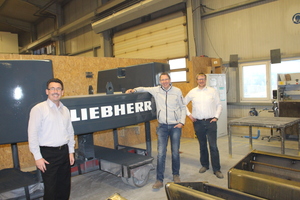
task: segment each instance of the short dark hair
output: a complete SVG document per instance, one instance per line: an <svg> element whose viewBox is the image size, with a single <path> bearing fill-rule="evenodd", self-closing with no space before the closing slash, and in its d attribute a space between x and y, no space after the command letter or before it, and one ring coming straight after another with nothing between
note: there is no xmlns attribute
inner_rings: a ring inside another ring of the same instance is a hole
<svg viewBox="0 0 300 200"><path fill-rule="evenodd" d="M159 78L161 79L162 74L163 75L167 75L169 79L171 79L169 74L167 72L163 72L161 73Z"/></svg>
<svg viewBox="0 0 300 200"><path fill-rule="evenodd" d="M63 83L60 79L56 78L52 78L48 80L47 83L47 88L48 88L50 83L53 82L60 83L62 87L62 91L64 88Z"/></svg>

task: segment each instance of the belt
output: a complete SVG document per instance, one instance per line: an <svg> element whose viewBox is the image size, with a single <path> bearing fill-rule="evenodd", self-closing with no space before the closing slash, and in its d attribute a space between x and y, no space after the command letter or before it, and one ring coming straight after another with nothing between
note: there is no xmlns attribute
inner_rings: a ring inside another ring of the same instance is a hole
<svg viewBox="0 0 300 200"><path fill-rule="evenodd" d="M43 149L47 148L52 149L56 149L60 150L68 146L66 145L68 144L64 144L64 145L54 147L50 146L40 146L40 148L45 148Z"/></svg>
<svg viewBox="0 0 300 200"><path fill-rule="evenodd" d="M202 119L197 119L195 120L202 121L210 121L215 118L204 118Z"/></svg>

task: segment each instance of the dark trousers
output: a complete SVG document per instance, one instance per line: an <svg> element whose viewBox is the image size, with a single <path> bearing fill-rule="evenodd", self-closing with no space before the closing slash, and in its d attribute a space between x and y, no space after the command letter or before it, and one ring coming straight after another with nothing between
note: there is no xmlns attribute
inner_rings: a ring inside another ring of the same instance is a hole
<svg viewBox="0 0 300 200"><path fill-rule="evenodd" d="M214 172L219 171L220 171L221 166L220 165L220 160L219 153L217 145L217 123L215 122L210 123L210 121L204 121L198 120L193 123L196 134L200 145L200 162L203 167L209 168L209 154L207 141L209 145L210 155L212 166Z"/></svg>
<svg viewBox="0 0 300 200"><path fill-rule="evenodd" d="M68 144L60 148L45 147L41 147L41 153L44 159L50 163L46 165L46 171L43 173L42 171L42 176L44 184L44 200L68 200L70 195L71 178L71 174L69 157Z"/></svg>

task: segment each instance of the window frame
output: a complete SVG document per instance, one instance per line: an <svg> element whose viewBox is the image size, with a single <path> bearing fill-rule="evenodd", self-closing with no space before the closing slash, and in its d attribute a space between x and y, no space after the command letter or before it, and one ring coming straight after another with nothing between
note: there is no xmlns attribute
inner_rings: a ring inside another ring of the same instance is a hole
<svg viewBox="0 0 300 200"><path fill-rule="evenodd" d="M254 102L261 103L270 102L271 98L270 87L270 77L271 79L270 70L270 62L266 61L258 61L256 62L249 62L241 63L239 66L239 76L240 94L240 102L245 103L250 102ZM266 97L259 98L258 96L257 98L251 97L244 97L244 82L243 71L243 67L255 66L256 65L264 65L265 67L266 75L265 73L266 83L265 82L266 86L265 93L266 91Z"/></svg>
<svg viewBox="0 0 300 200"><path fill-rule="evenodd" d="M168 59L168 63L170 64L170 59L171 60L181 59L185 59L185 68L177 68L173 69L172 70L171 65L170 66L170 71L171 81L175 83L189 82L188 81L188 72L187 59L184 57L180 57L182 58L178 58ZM185 75L185 80L181 81L174 80L174 78L172 78L172 75L175 71L175 73L178 72L186 72Z"/></svg>
<svg viewBox="0 0 300 200"><path fill-rule="evenodd" d="M264 60L265 61L255 61L243 62L239 63L238 72L239 70L239 78L238 82L239 84L239 101L242 103L268 103L274 100L272 96L272 89L273 91L272 84L272 65L276 65L271 63L271 61L268 61ZM266 68L266 87L267 97L265 98L246 98L242 95L244 95L243 80L243 66L259 65L263 65L261 64L265 64ZM295 57L285 58L281 60L281 63L291 61L300 61L300 57L296 56L298 57ZM288 73L299 73L296 71L294 72L285 72ZM300 69L299 67L299 71L300 73ZM276 90L278 89L277 87Z"/></svg>

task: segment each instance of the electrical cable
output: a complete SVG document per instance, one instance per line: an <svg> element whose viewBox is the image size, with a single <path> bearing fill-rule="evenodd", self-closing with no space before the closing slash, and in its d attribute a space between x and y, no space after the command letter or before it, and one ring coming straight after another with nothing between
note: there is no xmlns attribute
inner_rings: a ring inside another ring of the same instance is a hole
<svg viewBox="0 0 300 200"><path fill-rule="evenodd" d="M214 45L213 45L207 30L205 22L203 22L204 28L206 32L208 39L211 45L211 46L218 57L220 58L220 57L217 52L215 48L214 49Z"/></svg>

